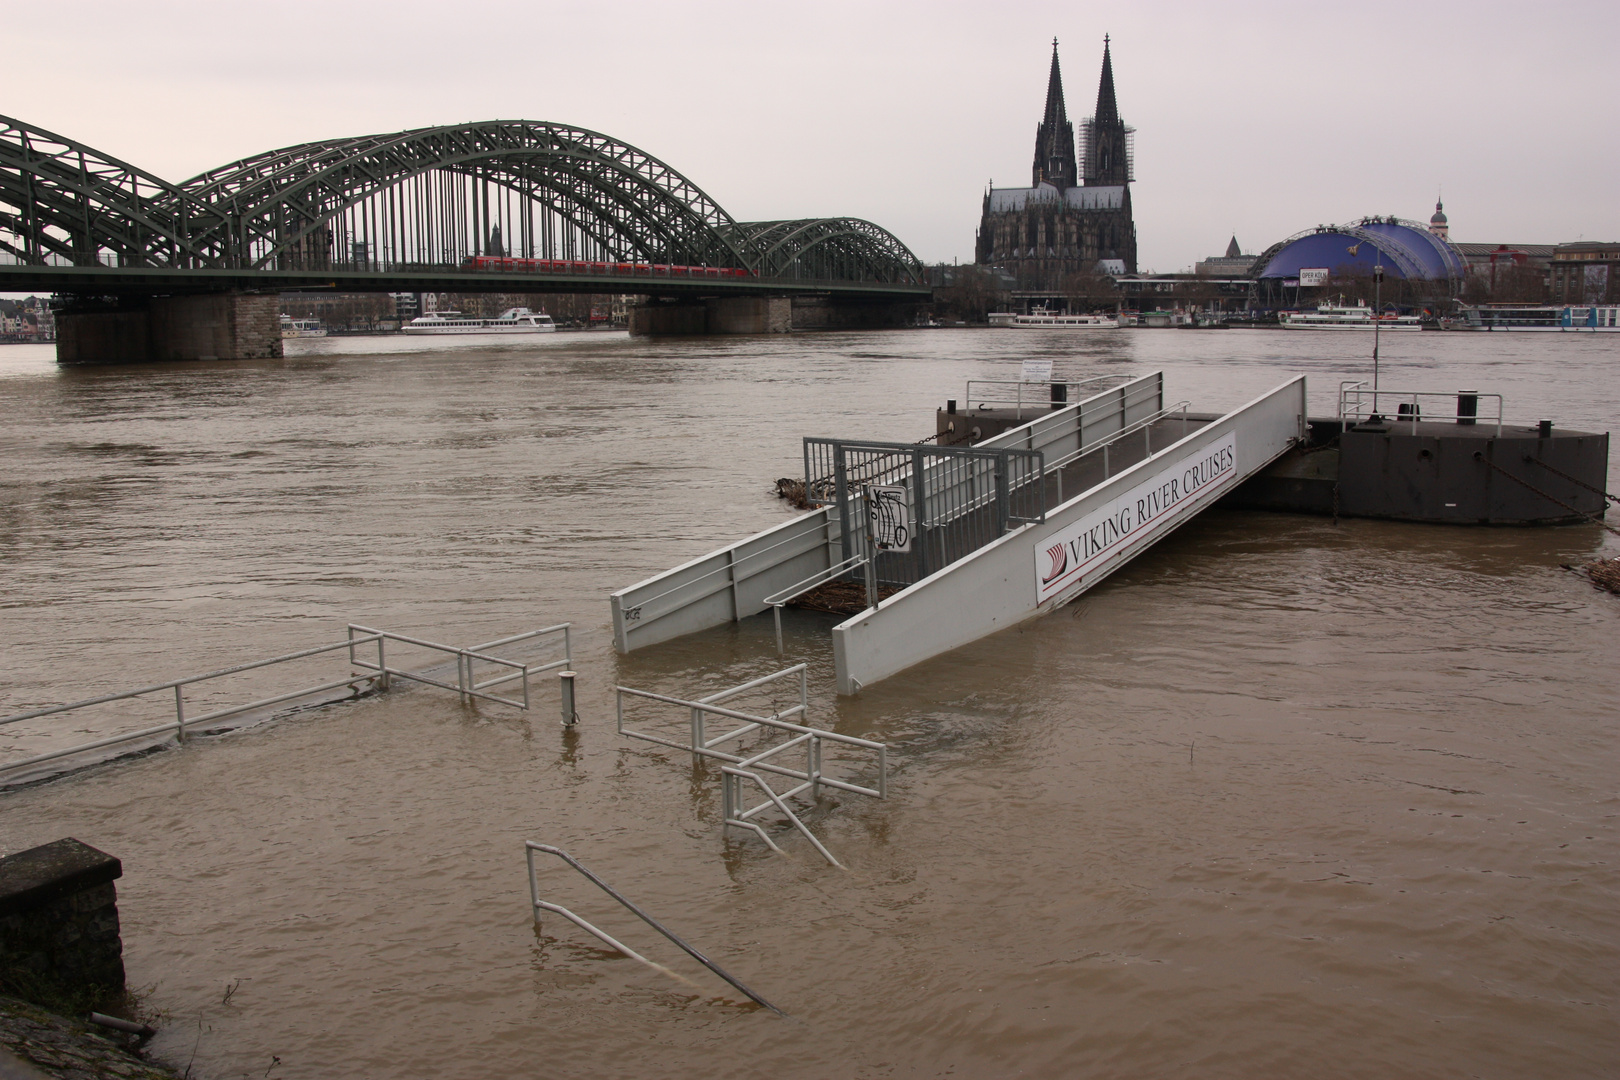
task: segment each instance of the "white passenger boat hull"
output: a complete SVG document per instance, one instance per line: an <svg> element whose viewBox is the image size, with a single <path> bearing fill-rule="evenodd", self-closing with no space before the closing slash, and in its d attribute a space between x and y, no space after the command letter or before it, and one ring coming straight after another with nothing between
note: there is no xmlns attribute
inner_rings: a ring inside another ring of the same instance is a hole
<svg viewBox="0 0 1620 1080"><path fill-rule="evenodd" d="M1054 316L1049 317L1033 316L1021 316L1004 325L1017 329L1054 331L1059 330L1116 329L1121 325L1116 319L1091 319L1080 317L1070 317Z"/></svg>
<svg viewBox="0 0 1620 1080"><path fill-rule="evenodd" d="M443 336L535 334L555 332L555 324L548 315L531 311L527 308L510 308L497 318L468 317L452 311L433 313L413 320L401 329L404 334L419 336Z"/></svg>
<svg viewBox="0 0 1620 1080"><path fill-rule="evenodd" d="M1375 325L1371 322L1351 323L1305 323L1286 321L1280 321L1279 325L1282 329L1297 330L1340 331L1372 331ZM1381 332L1399 332L1422 331L1421 323L1384 323L1378 325Z"/></svg>
<svg viewBox="0 0 1620 1080"><path fill-rule="evenodd" d="M401 332L411 335L426 336L500 335L554 333L556 329L554 325L514 326L502 327L496 326L474 327L422 327L406 326Z"/></svg>

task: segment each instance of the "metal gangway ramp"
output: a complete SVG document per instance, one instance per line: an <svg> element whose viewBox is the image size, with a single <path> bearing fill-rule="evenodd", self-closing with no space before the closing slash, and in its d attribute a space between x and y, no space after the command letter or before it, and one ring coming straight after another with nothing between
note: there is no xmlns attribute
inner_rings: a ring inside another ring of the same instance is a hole
<svg viewBox="0 0 1620 1080"><path fill-rule="evenodd" d="M1072 601L1275 460L1307 435L1305 378L1300 376L1221 416L1191 414L1185 402L1166 404L1162 372L1127 381L976 444L974 450L1039 454L1041 514L1000 513L994 534L941 566L922 559L905 563L927 571L832 630L838 693L848 695L909 667ZM965 508L980 518L995 500L994 464L971 468L917 454L909 462L893 460L871 476L807 476L807 490L830 501L803 515L611 595L615 647L624 652L767 611L809 583L842 577L860 582L869 568L901 565L866 546L858 515L849 512L855 488L876 482L910 492L911 518L919 532L950 524L927 514L931 507ZM807 440L807 473L813 472Z"/></svg>

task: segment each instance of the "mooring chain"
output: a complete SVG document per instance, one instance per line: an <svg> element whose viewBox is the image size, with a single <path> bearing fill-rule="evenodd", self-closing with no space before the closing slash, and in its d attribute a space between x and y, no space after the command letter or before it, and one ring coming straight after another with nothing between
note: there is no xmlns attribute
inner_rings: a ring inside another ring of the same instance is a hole
<svg viewBox="0 0 1620 1080"><path fill-rule="evenodd" d="M1602 496L1610 502L1620 503L1620 496L1616 496L1567 474L1538 458L1531 455L1525 455L1524 459L1525 463L1533 463L1541 466L1556 475L1589 491Z"/></svg>
<svg viewBox="0 0 1620 1080"><path fill-rule="evenodd" d="M1612 534L1620 537L1620 530L1608 524L1595 515L1589 514L1559 499L1516 476L1487 458L1483 452L1475 452L1474 458L1545 499L1603 528Z"/></svg>

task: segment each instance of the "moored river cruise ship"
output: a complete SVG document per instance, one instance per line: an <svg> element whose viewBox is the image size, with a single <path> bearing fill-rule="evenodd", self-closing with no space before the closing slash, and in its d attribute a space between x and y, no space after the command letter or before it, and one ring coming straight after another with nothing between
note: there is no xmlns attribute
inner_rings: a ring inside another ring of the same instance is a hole
<svg viewBox="0 0 1620 1080"><path fill-rule="evenodd" d="M1060 330L1069 329L1094 329L1117 328L1120 324L1117 318L1100 315L1058 315L1040 311L1025 315L1015 315L1002 325L1023 329Z"/></svg>
<svg viewBox="0 0 1620 1080"><path fill-rule="evenodd" d="M1417 331L1422 329L1421 319L1414 315L1377 315L1363 302L1353 306L1325 303L1320 305L1313 311L1283 311L1278 316L1279 326L1286 329L1307 330L1370 330L1376 327L1383 331Z"/></svg>
<svg viewBox="0 0 1620 1080"><path fill-rule="evenodd" d="M468 317L454 311L436 312L414 319L402 329L404 333L415 335L489 334L526 334L555 332L554 320L543 312L537 313L525 307L507 309L497 318Z"/></svg>
<svg viewBox="0 0 1620 1080"><path fill-rule="evenodd" d="M1547 305L1461 305L1457 318L1446 323L1448 329L1492 331L1582 332L1620 332L1620 305L1563 306Z"/></svg>

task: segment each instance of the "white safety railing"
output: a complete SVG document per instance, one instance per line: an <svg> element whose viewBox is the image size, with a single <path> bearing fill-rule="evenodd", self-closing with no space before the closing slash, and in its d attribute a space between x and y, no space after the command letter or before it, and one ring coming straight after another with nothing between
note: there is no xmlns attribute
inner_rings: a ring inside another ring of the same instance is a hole
<svg viewBox="0 0 1620 1080"><path fill-rule="evenodd" d="M1014 380L967 380L963 403L970 411L976 408L983 411L999 406L1012 405L1017 410L1016 418L1021 419L1024 408L1050 407L1054 402L1050 399L1051 387L1065 386L1065 401L1055 403L1061 406L1069 404L1067 398L1082 389L1123 385L1131 380L1131 376L1117 375L1105 375L1072 382L1049 380L1036 381Z"/></svg>
<svg viewBox="0 0 1620 1080"><path fill-rule="evenodd" d="M808 592L845 574L863 568L869 559L863 554L858 554L842 561L803 580L779 592L764 598L764 602L772 608L778 657L785 655L782 625L782 607Z"/></svg>
<svg viewBox="0 0 1620 1080"><path fill-rule="evenodd" d="M694 984L670 969L647 958L565 907L542 899L535 857L536 852L551 854L559 857L580 874L725 981L760 1005L782 1016L788 1015L755 992L615 889L561 848L526 840L525 845L532 910L538 927L540 911L548 911L562 916L626 956L688 985Z"/></svg>
<svg viewBox="0 0 1620 1080"><path fill-rule="evenodd" d="M1420 422L1452 422L1462 425L1494 423L1496 436L1501 437L1504 420L1504 400L1502 395L1480 393L1474 390L1442 391L1374 390L1369 383L1362 381L1340 383L1338 398L1338 419L1347 427L1377 416L1397 424L1410 424L1414 434ZM1491 401L1495 402L1495 413L1480 412L1481 404ZM1429 403L1430 413L1425 417L1423 412L1424 402Z"/></svg>
<svg viewBox="0 0 1620 1080"><path fill-rule="evenodd" d="M387 690L395 678L424 683L461 693L464 700L478 698L521 709L529 709L529 676L546 670L571 666L571 657L542 665L531 665L493 655L486 649L561 633L565 654L572 652L567 623L469 648L461 648L351 624L344 641L119 692L0 717L0 726L76 712L95 706L167 692L173 695L173 716L170 720L20 759L0 762L0 783L7 775L47 763L127 743L164 738L172 733L180 743L205 725L347 687L357 694L373 688ZM370 673L356 673L199 714L187 715L187 689L230 676L337 652L346 652L350 664ZM448 683L420 670L405 669L387 662L386 644L391 641L457 657L457 682ZM487 693L489 687L522 679L522 700ZM482 661L506 670L506 674L479 682L475 676L474 663ZM376 644L377 662L360 659L357 648Z"/></svg>
<svg viewBox="0 0 1620 1080"><path fill-rule="evenodd" d="M693 701L621 686L615 688L617 728L620 735L692 753L694 761L706 757L722 761L723 827L739 827L758 834L774 851L782 851L753 817L775 805L831 865L842 866L811 832L785 800L806 797L813 805L823 787L880 799L887 796L887 745L791 722L788 717L804 718L808 710L807 665L800 664ZM648 700L687 709L690 718L689 739L684 742L625 726L625 699ZM765 687L797 675L799 703L766 716L723 707L719 703ZM826 776L822 747L828 743L870 752L875 758L866 765L876 771L875 787ZM736 742L752 734L785 736L784 741L751 753L722 749L723 744ZM767 795L767 801L752 807L743 807L741 780L752 780ZM711 715L741 722L739 726L711 738L705 722ZM802 749L806 759L803 770L773 759L794 749ZM780 793L770 787L762 773L798 782Z"/></svg>

